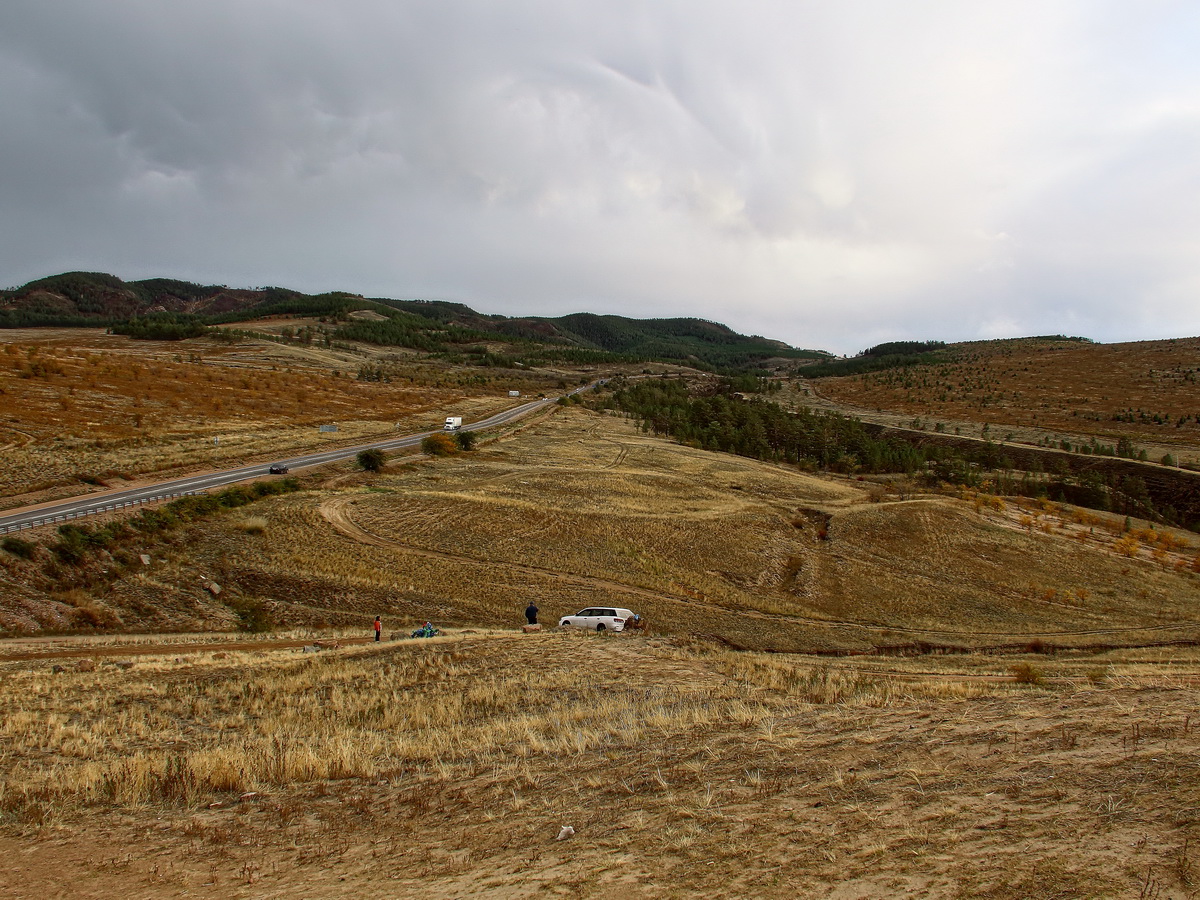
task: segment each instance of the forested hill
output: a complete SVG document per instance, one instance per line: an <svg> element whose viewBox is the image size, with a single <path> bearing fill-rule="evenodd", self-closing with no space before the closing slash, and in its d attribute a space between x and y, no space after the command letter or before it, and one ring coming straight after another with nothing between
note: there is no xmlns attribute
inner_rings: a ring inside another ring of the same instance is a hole
<svg viewBox="0 0 1200 900"><path fill-rule="evenodd" d="M396 300L339 292L311 295L279 287L240 289L160 278L129 282L104 273L73 272L41 279L11 290L0 291L0 327L67 326L104 326L137 336L192 337L215 325L227 325L273 315L312 316L338 323L337 336L346 339L432 350L491 339L630 358L686 361L713 367L744 367L769 358L824 360L831 356L823 351L799 350L777 340L739 334L723 325L696 318L640 319L581 313L554 318L484 315L461 303L436 300ZM375 321L349 317L352 312L366 309L379 314Z"/></svg>

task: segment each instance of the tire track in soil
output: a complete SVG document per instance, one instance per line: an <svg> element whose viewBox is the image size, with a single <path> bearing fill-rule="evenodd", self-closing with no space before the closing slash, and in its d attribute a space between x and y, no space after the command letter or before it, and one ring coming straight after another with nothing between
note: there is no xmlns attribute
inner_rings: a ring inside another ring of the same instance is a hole
<svg viewBox="0 0 1200 900"><path fill-rule="evenodd" d="M745 618L786 625L804 624L819 627L878 632L884 631L920 637L925 636L1008 639L1018 641L1028 641L1036 637L1078 637L1200 629L1200 622L1191 622L1095 629L1017 633L1005 631L980 631L941 629L923 629L850 620L833 620L802 616L787 616L746 609L733 610L699 602L689 597L661 592L602 578L564 573L556 570L522 563L503 562L420 548L370 532L352 520L346 508L355 501L353 497L335 497L323 501L319 507L320 514L337 531L350 540L440 561L486 567L494 570L500 568L527 576L553 579L563 583L616 592L660 602L669 602L704 610L716 609Z"/></svg>

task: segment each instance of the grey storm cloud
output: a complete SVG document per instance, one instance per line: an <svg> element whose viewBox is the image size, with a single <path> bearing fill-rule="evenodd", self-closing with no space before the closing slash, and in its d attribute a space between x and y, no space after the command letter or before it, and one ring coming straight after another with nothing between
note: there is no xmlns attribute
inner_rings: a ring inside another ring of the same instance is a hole
<svg viewBox="0 0 1200 900"><path fill-rule="evenodd" d="M395 0L8 0L0 8L0 271L10 284L78 267L134 278L163 275L210 282L458 299L490 312L555 315L584 309L640 316L698 315L800 345L850 351L895 338L967 338L1062 332L1116 340L1200 333L1200 8L1189 2L746 2L406 2Z"/></svg>

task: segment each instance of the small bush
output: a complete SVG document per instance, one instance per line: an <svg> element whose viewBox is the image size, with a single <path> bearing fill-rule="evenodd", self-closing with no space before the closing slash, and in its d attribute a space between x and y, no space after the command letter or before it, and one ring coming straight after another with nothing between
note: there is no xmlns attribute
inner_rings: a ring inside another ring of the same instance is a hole
<svg viewBox="0 0 1200 900"><path fill-rule="evenodd" d="M72 607L71 623L74 627L106 629L121 625L121 619L113 610L101 604L83 589L74 588L69 590L51 595L54 600Z"/></svg>
<svg viewBox="0 0 1200 900"><path fill-rule="evenodd" d="M1029 663L1025 662L1012 666L1010 670L1015 681L1019 683L1035 685L1040 685L1044 683L1044 676L1041 670Z"/></svg>
<svg viewBox="0 0 1200 900"><path fill-rule="evenodd" d="M458 452L458 445L455 439L448 434L442 433L436 433L427 436L422 440L421 447L422 451L432 456L450 456Z"/></svg>
<svg viewBox="0 0 1200 900"><path fill-rule="evenodd" d="M76 607L72 619L72 624L78 627L101 629L110 629L120 626L122 622L119 616L112 610L96 603L88 603Z"/></svg>
<svg viewBox="0 0 1200 900"><path fill-rule="evenodd" d="M359 466L365 471L376 473L380 472L384 468L386 461L386 457L382 450L375 448L369 448L358 453L356 459Z"/></svg>
<svg viewBox="0 0 1200 900"><path fill-rule="evenodd" d="M15 537L5 537L0 544L3 550L25 559L31 559L35 549L35 545L31 543Z"/></svg>
<svg viewBox="0 0 1200 900"><path fill-rule="evenodd" d="M226 600L226 605L237 614L239 620L239 629L246 632L257 633L267 632L274 628L275 622L271 610L261 601L247 598L231 597Z"/></svg>
<svg viewBox="0 0 1200 900"><path fill-rule="evenodd" d="M469 452L474 450L476 442L476 436L474 432L470 431L460 431L455 433L454 438L460 450Z"/></svg>
<svg viewBox="0 0 1200 900"><path fill-rule="evenodd" d="M264 533L268 524L266 519L261 517L250 517L239 523L237 527L244 533L252 535L260 535Z"/></svg>
<svg viewBox="0 0 1200 900"><path fill-rule="evenodd" d="M1122 555L1128 558L1133 558L1137 556L1141 545L1137 538L1131 535L1127 535L1114 543L1114 549Z"/></svg>

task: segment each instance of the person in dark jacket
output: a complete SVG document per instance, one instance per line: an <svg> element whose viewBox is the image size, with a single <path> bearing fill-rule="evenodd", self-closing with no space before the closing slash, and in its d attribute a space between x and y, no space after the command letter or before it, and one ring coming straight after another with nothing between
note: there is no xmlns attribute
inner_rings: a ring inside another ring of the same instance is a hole
<svg viewBox="0 0 1200 900"><path fill-rule="evenodd" d="M537 620L538 608L532 599L525 611L526 619L527 617L528 624L533 625L537 624Z"/></svg>

